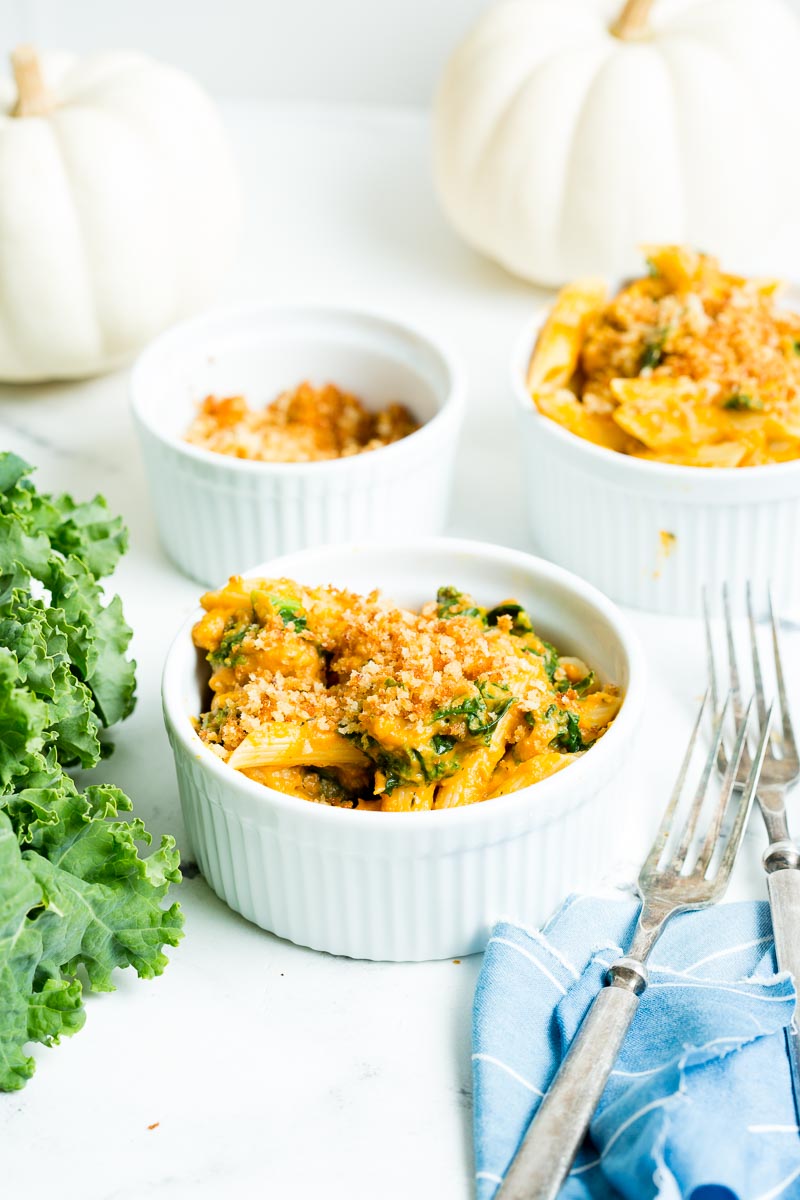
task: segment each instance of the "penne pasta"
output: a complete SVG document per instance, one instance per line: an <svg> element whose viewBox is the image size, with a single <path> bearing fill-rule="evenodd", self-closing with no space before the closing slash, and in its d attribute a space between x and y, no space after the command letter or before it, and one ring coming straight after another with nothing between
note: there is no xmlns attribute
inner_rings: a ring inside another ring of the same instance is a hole
<svg viewBox="0 0 800 1200"><path fill-rule="evenodd" d="M611 413L595 413L587 410L573 393L567 389L554 389L552 390L535 390L532 394L534 400L541 412L579 437L596 444L620 451L624 451L629 441L624 429L616 425Z"/></svg>
<svg viewBox="0 0 800 1200"><path fill-rule="evenodd" d="M429 810L433 807L435 784L428 784L419 786L412 784L395 787L391 792L384 792L380 799L380 811L405 812L411 812Z"/></svg>
<svg viewBox="0 0 800 1200"><path fill-rule="evenodd" d="M265 786L305 799L309 798L308 794L303 785L305 776L301 770L294 768L245 767L240 769L244 775Z"/></svg>
<svg viewBox="0 0 800 1200"><path fill-rule="evenodd" d="M491 778L488 794L489 799L505 795L537 783L569 765L577 755L566 755L553 751L549 751L517 764L511 758L508 763L502 762Z"/></svg>
<svg viewBox="0 0 800 1200"><path fill-rule="evenodd" d="M582 736L593 741L600 735L617 716L622 704L622 698L618 693L607 690L601 690L586 696L579 704L579 724Z"/></svg>
<svg viewBox="0 0 800 1200"><path fill-rule="evenodd" d="M568 764L603 734L619 708L619 699L582 658L563 655L536 633L531 617L514 598L485 609L455 587L445 587L418 612L388 604L377 594L359 596L332 588L305 588L288 579L245 581L235 576L227 588L204 596L206 612L194 628L194 638L211 665L210 708L197 720L197 734L223 761L255 782L315 803L366 811L413 813L463 806L527 785Z"/></svg>
<svg viewBox="0 0 800 1200"><path fill-rule="evenodd" d="M645 245L641 248L652 270L665 280L674 291L686 289L701 277L703 265L703 256L691 248L677 245Z"/></svg>
<svg viewBox="0 0 800 1200"><path fill-rule="evenodd" d="M587 323L602 306L607 296L607 289L603 280L585 279L563 288L539 336L528 370L528 388L532 391L543 388L567 387L575 372Z"/></svg>
<svg viewBox="0 0 800 1200"><path fill-rule="evenodd" d="M245 580L240 576L234 576L224 588L214 591L204 593L200 599L201 605L208 610L214 610L224 612L250 608L252 592L259 584L258 580Z"/></svg>
<svg viewBox="0 0 800 1200"><path fill-rule="evenodd" d="M463 761L462 769L438 788L434 804L434 808L441 809L473 803L486 798L488 785L495 768L505 752L509 734L513 726L518 723L517 714L511 711L499 723L488 745L473 751Z"/></svg>
<svg viewBox="0 0 800 1200"><path fill-rule="evenodd" d="M800 459L800 314L776 307L777 281L750 279L723 272L714 258L683 246L644 246L650 273L625 284L614 298L606 302L596 285L579 282L561 290L534 349L528 372L528 391L540 412L576 436L600 446L646 460L702 468L741 468Z"/></svg>
<svg viewBox="0 0 800 1200"><path fill-rule="evenodd" d="M230 765L236 769L270 766L292 766L313 765L322 767L362 765L366 760L362 752L354 745L339 734L312 730L306 726L295 726L281 722L273 722L249 734L233 752L228 760Z"/></svg>

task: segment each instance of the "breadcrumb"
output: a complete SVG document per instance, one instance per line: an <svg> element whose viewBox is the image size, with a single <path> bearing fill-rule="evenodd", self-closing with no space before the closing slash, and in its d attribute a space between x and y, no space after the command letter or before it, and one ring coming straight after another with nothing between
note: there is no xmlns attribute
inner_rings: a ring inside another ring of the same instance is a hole
<svg viewBox="0 0 800 1200"><path fill-rule="evenodd" d="M243 459L273 462L313 462L348 457L386 446L407 436L420 427L409 410L397 402L377 412L369 411L360 400L331 384L318 388L305 381L292 391L286 391L261 410L251 409L243 396L216 397L211 394L203 400L186 435L186 441L204 449Z"/></svg>
<svg viewBox="0 0 800 1200"><path fill-rule="evenodd" d="M488 612L454 588L441 588L438 599L416 612L389 603L377 591L364 596L333 587L306 588L289 579L245 580L234 576L227 587L203 597L206 614L194 627L194 640L211 662L212 705L197 721L198 736L225 761L234 756L252 779L316 802L354 807L395 807L399 796L411 806L436 807L433 790L458 775L476 754L492 755L482 793L458 803L491 795L491 770L503 760L503 780L534 757L548 751L549 772L562 766L562 751L572 755L588 747L614 718L621 702L615 689L600 690L592 672L578 659L558 660L556 650L538 638L525 611L511 600ZM242 759L256 737L257 757ZM314 755L319 746L332 758L322 761Z"/></svg>

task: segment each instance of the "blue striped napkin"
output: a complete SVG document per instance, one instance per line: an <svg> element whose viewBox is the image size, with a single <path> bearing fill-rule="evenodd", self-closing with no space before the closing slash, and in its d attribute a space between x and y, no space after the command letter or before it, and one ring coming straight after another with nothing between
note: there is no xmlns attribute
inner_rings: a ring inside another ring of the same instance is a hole
<svg viewBox="0 0 800 1200"><path fill-rule="evenodd" d="M559 1200L796 1200L800 1195L800 1145L783 1030L791 1020L796 995L789 975L776 973L768 904L755 902L724 905L674 918L652 954L649 985L589 1132ZM639 903L628 896L611 898L572 896L541 933L504 922L495 927L486 952L475 996L473 1042L477 1200L492 1198L521 1138L601 983L608 965L630 943Z"/></svg>

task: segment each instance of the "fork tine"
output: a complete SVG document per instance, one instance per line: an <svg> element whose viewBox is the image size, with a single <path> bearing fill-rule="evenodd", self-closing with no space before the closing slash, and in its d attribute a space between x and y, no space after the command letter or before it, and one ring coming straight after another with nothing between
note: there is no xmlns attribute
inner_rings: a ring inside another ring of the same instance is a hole
<svg viewBox="0 0 800 1200"><path fill-rule="evenodd" d="M737 722L741 719L742 709L741 701L740 680L736 656L735 643L733 632L729 591L727 583L723 583L722 590L727 649L729 664L730 686L732 695L734 716Z"/></svg>
<svg viewBox="0 0 800 1200"><path fill-rule="evenodd" d="M758 745L752 763L746 784L743 790L736 818L722 857L715 881L715 895L725 889L747 824L768 744L775 705L774 701L770 706L761 729Z"/></svg>
<svg viewBox="0 0 800 1200"><path fill-rule="evenodd" d="M738 728L735 742L729 764L721 783L720 794L713 818L709 826L703 845L695 863L694 870L705 876L710 864L719 839L722 824L736 780L746 741L754 700L750 698L743 718Z"/></svg>
<svg viewBox="0 0 800 1200"><path fill-rule="evenodd" d="M709 682L709 688L713 712L717 713L719 706L717 679L710 616L707 588L704 585L702 593L703 614L704 618L707 667L707 675Z"/></svg>
<svg viewBox="0 0 800 1200"><path fill-rule="evenodd" d="M707 587L704 584L702 591L703 613L704 619L707 666L707 674L712 704L712 720L719 711L719 697L716 666L716 658L714 649ZM723 737L720 742L717 758L718 769L722 774L726 770L727 759Z"/></svg>
<svg viewBox="0 0 800 1200"><path fill-rule="evenodd" d="M662 819L650 850L643 864L641 874L657 869L664 849L673 827L673 819L680 800L705 712L710 698L710 692L708 689L703 697L682 763L669 801L664 812Z"/></svg>
<svg viewBox="0 0 800 1200"><path fill-rule="evenodd" d="M678 847L672 856L671 869L680 872L686 860L687 855L696 833L699 818L708 789L709 782L714 769L722 739L724 723L733 693L729 692L719 712L715 718L710 749L700 777Z"/></svg>
<svg viewBox="0 0 800 1200"><path fill-rule="evenodd" d="M748 579L746 586L746 596L748 620L750 636L755 693L759 723L759 727L763 726L766 715L766 706L763 687L763 680L760 661L754 612L751 581Z"/></svg>
<svg viewBox="0 0 800 1200"><path fill-rule="evenodd" d="M768 605L772 634L776 676L781 715L784 748L793 754L797 753L796 743L790 713L781 656L777 624L774 613L771 591L768 587Z"/></svg>

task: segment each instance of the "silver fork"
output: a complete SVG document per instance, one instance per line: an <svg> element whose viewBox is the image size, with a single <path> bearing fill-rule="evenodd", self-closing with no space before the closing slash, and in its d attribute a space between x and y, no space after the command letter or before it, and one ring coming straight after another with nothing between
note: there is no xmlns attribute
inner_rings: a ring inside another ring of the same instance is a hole
<svg viewBox="0 0 800 1200"><path fill-rule="evenodd" d="M595 999L497 1192L497 1200L552 1200L557 1196L587 1130L648 981L646 961L667 920L677 913L711 906L723 896L743 836L766 749L771 711L764 719L757 752L750 763L746 785L741 790L734 787L745 747L752 701L737 724L735 744L698 852L693 849L698 839L698 829L722 740L729 699L715 719L711 746L675 848L669 849L671 835L678 833L677 813L710 694L705 694L676 783L650 851L640 871L637 885L643 903L628 954L611 965L605 985ZM722 825L733 794L740 798L729 833L725 838Z"/></svg>
<svg viewBox="0 0 800 1200"><path fill-rule="evenodd" d="M778 630L771 595L768 590L768 607L779 708L781 717L780 732L773 733L768 745L756 797L767 830L768 844L761 861L766 872L777 960L780 969L788 971L800 984L800 851L790 835L785 801L787 793L800 777L800 761L788 703ZM738 721L742 711L740 681L731 616L730 595L726 585L722 595L733 713ZM763 727L766 710L761 662L759 655L751 584L748 580L746 592L750 645L758 719ZM800 1032L787 1028L786 1035L796 1114L800 1125ZM709 683L715 713L719 710L715 662L708 601L704 594L704 607ZM750 764L749 752L745 745L735 784L739 788L744 787ZM718 765L721 772L727 770L728 762L723 737L718 754Z"/></svg>

